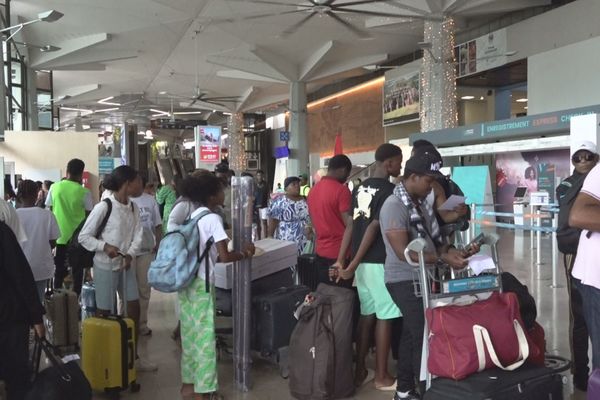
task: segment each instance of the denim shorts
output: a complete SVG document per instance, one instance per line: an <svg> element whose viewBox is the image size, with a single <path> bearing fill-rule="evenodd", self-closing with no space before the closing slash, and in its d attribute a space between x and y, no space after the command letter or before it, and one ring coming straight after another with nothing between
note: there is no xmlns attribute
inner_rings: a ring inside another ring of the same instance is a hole
<svg viewBox="0 0 600 400"><path fill-rule="evenodd" d="M124 277L123 271L113 271L102 269L95 267L93 270L93 276L95 288L96 304L97 309L114 311L116 306L115 298L115 294L118 290L119 298L123 299L123 294L122 290ZM126 281L127 285L125 298L127 302L138 300L139 296L134 263L126 272Z"/></svg>

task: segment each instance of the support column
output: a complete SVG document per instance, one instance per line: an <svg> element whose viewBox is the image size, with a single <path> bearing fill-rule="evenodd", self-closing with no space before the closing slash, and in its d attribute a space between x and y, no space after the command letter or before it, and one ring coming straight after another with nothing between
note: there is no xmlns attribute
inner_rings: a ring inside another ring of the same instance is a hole
<svg viewBox="0 0 600 400"><path fill-rule="evenodd" d="M27 103L25 107L27 118L27 122L28 130L33 131L37 131L39 128L39 117L37 103L37 86L36 71L32 68L28 67L26 68L27 86ZM52 107L52 103L47 106Z"/></svg>
<svg viewBox="0 0 600 400"><path fill-rule="evenodd" d="M244 116L242 112L235 112L229 118L228 123L229 145L228 156L230 169L234 170L238 176L246 169L245 139L243 130Z"/></svg>
<svg viewBox="0 0 600 400"><path fill-rule="evenodd" d="M287 176L297 176L305 173L309 174L309 154L307 124L307 109L306 82L294 81L290 85L290 120L289 124L290 138L288 145L290 149L290 155L287 166Z"/></svg>
<svg viewBox="0 0 600 400"><path fill-rule="evenodd" d="M7 119L7 106L6 87L6 83L4 77L4 73L5 69L3 52L0 52L0 67L1 65L0 74L0 141L4 141L5 134L5 130L8 126Z"/></svg>
<svg viewBox="0 0 600 400"><path fill-rule="evenodd" d="M424 41L431 45L424 52L421 76L421 108L420 112L421 122L421 132L457 127L456 84L456 73L454 55L454 35L455 27L453 19L449 18L443 21L425 21Z"/></svg>

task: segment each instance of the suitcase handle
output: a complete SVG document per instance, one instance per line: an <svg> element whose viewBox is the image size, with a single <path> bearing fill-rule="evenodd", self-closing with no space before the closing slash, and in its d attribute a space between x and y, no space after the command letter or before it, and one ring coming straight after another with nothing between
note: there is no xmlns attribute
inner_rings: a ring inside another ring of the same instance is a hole
<svg viewBox="0 0 600 400"><path fill-rule="evenodd" d="M128 351L129 359L128 368L130 369L134 369L135 355L134 343L130 341L129 343L128 341Z"/></svg>

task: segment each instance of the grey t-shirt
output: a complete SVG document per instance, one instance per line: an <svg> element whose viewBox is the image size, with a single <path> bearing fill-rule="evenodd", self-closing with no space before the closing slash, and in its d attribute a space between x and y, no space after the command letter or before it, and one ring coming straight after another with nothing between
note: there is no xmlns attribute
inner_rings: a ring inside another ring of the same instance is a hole
<svg viewBox="0 0 600 400"><path fill-rule="evenodd" d="M413 280L413 272L415 268L402 259L398 257L389 242L386 232L398 230L408 231L409 235L409 242L419 237L415 227L410 225L410 211L397 196L391 195L386 200L380 212L380 226L386 250L386 257L384 269L384 278L386 283L393 283ZM431 232L431 223L425 209L421 208L425 220L423 225ZM429 236L426 237L427 244L426 251L435 251L435 245Z"/></svg>

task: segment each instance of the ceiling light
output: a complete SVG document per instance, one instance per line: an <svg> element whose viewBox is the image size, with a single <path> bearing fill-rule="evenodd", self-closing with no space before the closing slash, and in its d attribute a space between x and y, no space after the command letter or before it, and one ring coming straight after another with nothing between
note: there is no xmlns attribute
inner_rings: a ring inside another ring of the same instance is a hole
<svg viewBox="0 0 600 400"><path fill-rule="evenodd" d="M480 96L480 100L484 100L484 96Z"/></svg>
<svg viewBox="0 0 600 400"><path fill-rule="evenodd" d="M470 95L465 95L467 96L462 96L461 99L464 100L471 100L475 98L474 96Z"/></svg>
<svg viewBox="0 0 600 400"><path fill-rule="evenodd" d="M222 114L227 116L231 116L233 114L229 112L223 112Z"/></svg>
<svg viewBox="0 0 600 400"><path fill-rule="evenodd" d="M169 114L169 112L167 112L155 109L151 109L149 110L157 114L152 116L154 117L159 116L168 116Z"/></svg>
<svg viewBox="0 0 600 400"><path fill-rule="evenodd" d="M526 98L520 98L516 100L515 101L519 103L524 103L528 101L528 99Z"/></svg>
<svg viewBox="0 0 600 400"><path fill-rule="evenodd" d="M165 91L161 91L157 93L160 95L165 95L168 93Z"/></svg>
<svg viewBox="0 0 600 400"><path fill-rule="evenodd" d="M42 21L47 22L54 22L59 19L64 15L56 10L50 10L38 14L38 18L36 19L1 29L0 28L0 32L9 32L14 30L6 39L7 42L9 40L19 32L26 26L32 24Z"/></svg>
<svg viewBox="0 0 600 400"><path fill-rule="evenodd" d="M120 106L123 104L112 102L107 101L110 100L114 98L114 96L110 96L110 97L105 98L98 101L99 104L109 105L116 106Z"/></svg>
<svg viewBox="0 0 600 400"><path fill-rule="evenodd" d="M524 109L527 110L528 108L528 106L524 106Z"/></svg>
<svg viewBox="0 0 600 400"><path fill-rule="evenodd" d="M74 108L70 107L66 107L62 106L64 107L60 107L60 110L73 111L84 112L88 112L92 113L93 111L88 109Z"/></svg>
<svg viewBox="0 0 600 400"><path fill-rule="evenodd" d="M190 111L188 112L173 112L174 115L193 115L202 114L205 112L203 111Z"/></svg>
<svg viewBox="0 0 600 400"><path fill-rule="evenodd" d="M111 108L101 109L94 110L95 113L102 112L106 112L119 110L119 107L115 107ZM101 103L104 104L108 104L106 103Z"/></svg>

